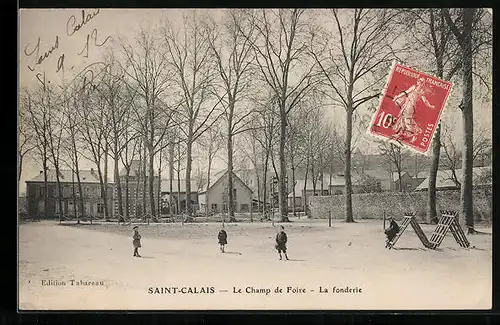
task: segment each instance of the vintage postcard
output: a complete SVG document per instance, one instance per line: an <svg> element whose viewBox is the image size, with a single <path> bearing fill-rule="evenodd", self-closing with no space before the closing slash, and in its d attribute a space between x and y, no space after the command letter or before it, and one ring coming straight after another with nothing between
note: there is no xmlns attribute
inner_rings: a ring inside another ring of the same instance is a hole
<svg viewBox="0 0 500 325"><path fill-rule="evenodd" d="M18 195L18 310L437 310L490 309L492 305L492 10L475 8L215 9L19 9Z"/></svg>

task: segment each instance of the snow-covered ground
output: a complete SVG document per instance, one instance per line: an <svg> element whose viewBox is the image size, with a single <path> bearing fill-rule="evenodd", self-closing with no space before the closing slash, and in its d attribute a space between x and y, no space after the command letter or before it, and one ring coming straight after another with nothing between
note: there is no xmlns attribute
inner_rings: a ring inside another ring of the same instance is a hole
<svg viewBox="0 0 500 325"><path fill-rule="evenodd" d="M40 309L157 309L161 310L224 309L353 309L357 310L378 309L486 309L491 307L492 277L492 237L488 235L467 236L474 248L462 250L449 233L438 250L425 250L412 229L408 229L392 250L385 249L382 221L363 220L350 224L335 220L330 228L325 220L308 221L301 219L284 225L290 241L288 245L290 261L280 261L274 247L274 239L278 228L266 222L226 224L229 242L224 255L219 250L216 237L221 224L213 223L139 225L142 238L141 258L133 258L132 226L112 224L77 225L59 225L54 222L42 222L19 225L19 305L21 310ZM429 238L435 226L422 225L424 231ZM167 287L176 287L185 293L165 293ZM81 281L95 281L99 285L75 285ZM351 293L340 293L338 289L350 289ZM477 229L491 234L491 228ZM283 293L275 293L277 287L283 288Z"/></svg>

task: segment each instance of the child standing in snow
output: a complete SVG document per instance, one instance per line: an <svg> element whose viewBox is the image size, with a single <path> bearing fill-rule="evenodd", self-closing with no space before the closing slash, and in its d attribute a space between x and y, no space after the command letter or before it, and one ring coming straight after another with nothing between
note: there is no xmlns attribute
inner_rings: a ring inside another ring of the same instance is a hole
<svg viewBox="0 0 500 325"><path fill-rule="evenodd" d="M219 242L221 252L224 253L224 247L227 243L227 232L223 229L221 229L218 234L218 244Z"/></svg>
<svg viewBox="0 0 500 325"><path fill-rule="evenodd" d="M287 248L286 247L287 240L287 236L285 232L284 231L284 227L283 225L279 228L281 228L281 231L277 234L276 239L276 243L275 247L278 251L280 258L281 261L282 259L281 251L282 252L283 252L285 256L286 260L290 260L289 259L286 252Z"/></svg>
<svg viewBox="0 0 500 325"><path fill-rule="evenodd" d="M138 226L135 226L133 227L134 231L133 237L134 255L132 256L137 257L141 257L138 252L138 248L142 247L141 246L141 241L140 243L141 236L138 231Z"/></svg>

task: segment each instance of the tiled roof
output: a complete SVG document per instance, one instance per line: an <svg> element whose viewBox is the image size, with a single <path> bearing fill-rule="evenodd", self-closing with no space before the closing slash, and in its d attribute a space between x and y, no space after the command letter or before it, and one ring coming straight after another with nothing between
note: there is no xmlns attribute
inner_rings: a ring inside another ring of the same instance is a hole
<svg viewBox="0 0 500 325"><path fill-rule="evenodd" d="M96 170L80 170L79 173L80 177L80 181L86 183L100 183L98 174ZM59 181L62 183L68 183L77 182L77 178L75 174L70 170L59 170ZM57 182L57 179L55 170L47 170L47 182ZM44 175L45 174L41 173L35 177L27 182L44 182Z"/></svg>
<svg viewBox="0 0 500 325"><path fill-rule="evenodd" d="M456 185L452 179L452 170L438 170L436 181L436 188L440 189L449 188L456 188ZM491 166L487 166L483 167L473 167L473 185L480 185L480 179L483 174L491 171ZM416 191L428 189L429 185L429 179L427 176L418 187L417 185ZM461 181L462 173L461 169L456 169L455 172L459 181ZM491 184L491 180L485 184Z"/></svg>

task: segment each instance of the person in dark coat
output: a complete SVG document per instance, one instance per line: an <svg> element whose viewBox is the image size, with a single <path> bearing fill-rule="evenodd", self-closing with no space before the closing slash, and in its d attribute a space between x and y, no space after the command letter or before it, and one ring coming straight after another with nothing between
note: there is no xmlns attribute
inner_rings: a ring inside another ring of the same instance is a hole
<svg viewBox="0 0 500 325"><path fill-rule="evenodd" d="M276 236L276 243L275 247L278 251L280 258L280 260L282 260L282 256L281 253L283 252L285 256L286 260L290 260L289 259L286 252L287 250L286 244L287 242L287 236L284 230L284 226L283 225L279 228L281 229Z"/></svg>
<svg viewBox="0 0 500 325"><path fill-rule="evenodd" d="M138 252L138 249L143 246L141 246L141 241L140 243L141 236L138 231L138 226L135 226L133 227L134 231L133 237L134 255L132 256L137 257L141 257Z"/></svg>
<svg viewBox="0 0 500 325"><path fill-rule="evenodd" d="M224 253L224 247L227 243L227 232L223 229L221 229L218 234L218 244L219 242L221 252Z"/></svg>
<svg viewBox="0 0 500 325"><path fill-rule="evenodd" d="M399 232L400 228L399 226L392 217L388 219L390 220L390 222L389 227L384 231L386 235L387 239L386 240L386 247L388 247L390 242L394 239L398 232Z"/></svg>

